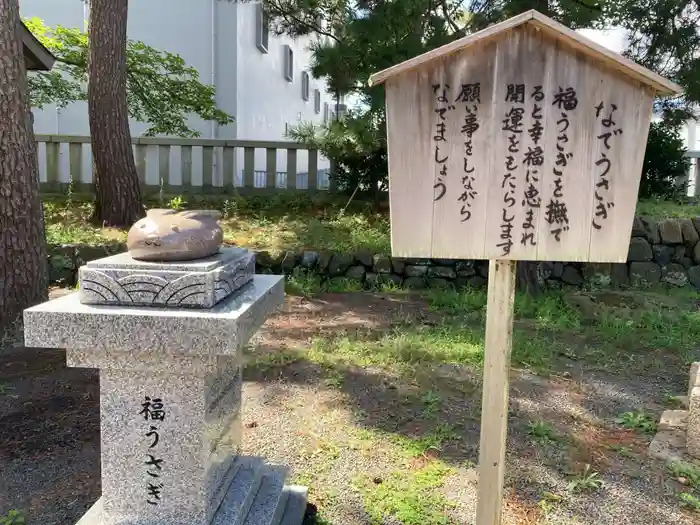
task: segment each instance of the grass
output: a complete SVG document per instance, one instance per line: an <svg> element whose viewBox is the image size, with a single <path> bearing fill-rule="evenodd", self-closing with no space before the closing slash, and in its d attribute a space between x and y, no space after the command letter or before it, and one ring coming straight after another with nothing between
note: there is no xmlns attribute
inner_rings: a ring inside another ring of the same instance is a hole
<svg viewBox="0 0 700 525"><path fill-rule="evenodd" d="M178 196L162 200L146 199L146 207L167 207L175 209L212 208L221 210L225 240L230 243L273 252L308 249L347 252L365 250L375 253L390 254L390 231L387 213L375 213L367 202L353 201L347 210L341 212L347 203L346 197L322 195L314 197L280 193L272 196L244 198L235 196L219 197ZM126 237L126 230L102 228L90 224L89 220L92 210L91 202L80 196L63 197L47 196L44 200L47 241L53 244L65 244L78 243L94 245L109 242L123 242ZM700 217L700 204L652 200L638 202L638 214L660 219L668 217Z"/></svg>
<svg viewBox="0 0 700 525"><path fill-rule="evenodd" d="M0 525L25 525L25 520L24 516L19 510L14 509L8 511L4 516L0 515Z"/></svg>
<svg viewBox="0 0 700 525"><path fill-rule="evenodd" d="M361 431L366 448L390 450L393 468L355 479L355 486L373 523L423 523L428 525L448 523L450 503L438 489L447 474L437 475L447 458L460 458L460 466L467 458L459 452L465 441L463 392L473 396L474 387L469 379L436 379L437 369L469 370L478 375L483 362L486 292L468 289L464 291L426 291L411 299L425 302L419 311L408 309L382 329L357 327L326 332L297 347L256 358L257 369L284 368L294 363L317 368L321 383L346 395L362 386L354 382L360 369L392 378L399 387L396 397L403 408L387 407L390 424ZM634 381L641 375L656 376L661 370L682 369L699 356L696 342L700 336L700 313L696 307L697 294L679 290L655 290L624 292L551 293L537 298L516 294L512 362L515 368L524 368L541 375L557 376L571 361ZM525 432L530 454L564 458L555 467L561 471L560 502L544 501L548 509L539 509L540 520L522 523L576 523L547 517L559 507L578 498L588 498L604 488L603 478L610 466L608 459L633 464L646 458L643 434L655 432L657 418L639 409L618 414L618 427L584 429L580 434L591 439L575 441L579 429L559 432L539 413L526 424ZM694 471L684 465L668 473L687 480L688 486L676 494L678 506L692 510L698 502ZM302 273L289 278L289 287L308 297L330 289L329 285ZM360 424L378 416L355 409L353 418ZM455 397L460 397L462 419L454 419ZM398 302L408 298L408 291L390 297ZM303 480L313 487L318 476ZM347 432L358 434L357 427L349 426ZM399 432L400 421L411 422Z"/></svg>
<svg viewBox="0 0 700 525"><path fill-rule="evenodd" d="M439 423L430 431L425 432L419 436L408 437L393 435L389 438L393 443L398 446L402 454L410 458L428 457L431 455L442 451L444 446L451 441L460 438L454 427L448 424Z"/></svg>
<svg viewBox="0 0 700 525"><path fill-rule="evenodd" d="M390 253L388 218L384 215L373 213L367 204L357 203L340 215L340 211L346 203L344 198L291 198L283 195L265 198L198 199L189 197L184 200L171 200L167 202L147 201L147 207L170 207L176 209L209 208L218 209L223 213L221 222L226 242L251 248L268 250L272 252L307 249L319 251L353 252L367 250L373 253ZM123 242L126 238L126 230L102 228L91 225L89 220L92 210L91 202L83 200L45 199L44 206L47 241L52 244L82 243L92 245L110 242Z"/></svg>
<svg viewBox="0 0 700 525"><path fill-rule="evenodd" d="M592 317L570 305L563 294L551 294L536 300L526 296L516 295L512 359L514 365L544 373L554 368L555 362L565 359L585 360L599 367L631 374L659 364L659 350L673 354L681 367L697 358L696 342L700 336L700 313L683 294L678 297L669 292L650 295L644 309L608 307L603 296ZM373 366L396 367L410 376L424 365L453 364L480 367L483 361L483 332L486 298L485 291L468 290L460 292L425 293L429 307L436 315L436 322L422 323L409 317L386 331L362 330L351 333L313 338L306 357L314 361L333 366ZM651 433L655 427L649 416L642 413L630 413L621 415L623 426ZM686 307L676 307L668 299L686 301ZM324 291L320 285L316 290Z"/></svg>
<svg viewBox="0 0 700 525"><path fill-rule="evenodd" d="M678 461L669 465L668 469L672 476L678 479L683 479L685 485L687 485L694 489L700 489L700 467L693 464L682 461Z"/></svg>
<svg viewBox="0 0 700 525"><path fill-rule="evenodd" d="M440 408L442 401L441 396L437 393L431 390L427 390L420 398L420 401L423 406L422 414L426 417L431 417L437 414Z"/></svg>
<svg viewBox="0 0 700 525"><path fill-rule="evenodd" d="M699 498L691 493L683 492L678 495L679 501L683 507L696 512L700 513L700 498Z"/></svg>
<svg viewBox="0 0 700 525"><path fill-rule="evenodd" d="M323 292L353 292L365 290L380 292L405 293L405 291L392 282L379 280L375 285L371 286L356 280L343 277L326 278L313 271L299 267L296 267L285 280L285 288L287 293L293 295L297 295L309 298Z"/></svg>
<svg viewBox="0 0 700 525"><path fill-rule="evenodd" d="M676 461L668 466L669 473L681 484L688 487L691 491L682 491L677 496L682 507L696 513L700 513L700 466L683 461Z"/></svg>
<svg viewBox="0 0 700 525"><path fill-rule="evenodd" d="M650 217L657 219L670 218L691 218L700 216L700 204L695 199L684 201L668 201L653 199L638 201L637 210L637 214Z"/></svg>
<svg viewBox="0 0 700 525"><path fill-rule="evenodd" d="M444 515L452 504L438 491L445 480L454 470L435 456L444 444L458 437L455 429L447 425L437 423L432 431L420 436L408 437L361 427L348 427L341 442L335 443L326 439L315 439L313 446L303 451L301 455L304 465L303 470L292 478L291 483L309 486L313 502L327 508L337 504L341 495L327 483L319 482L326 476L337 478L335 463L342 450L353 449L367 452L381 449L385 455L393 458L394 469L382 475L364 473L350 479L351 488L359 494L371 524L382 525L389 516L398 525L458 525ZM316 520L315 525L332 522Z"/></svg>
<svg viewBox="0 0 700 525"><path fill-rule="evenodd" d="M416 471L405 470L393 472L384 478L370 478L365 476L356 480L356 487L361 493L365 509L369 515L371 525L383 525L386 517L390 516L403 525L451 525L456 523L447 516L446 510L450 507L450 503L441 495L436 492L452 470L441 462L434 462Z"/></svg>

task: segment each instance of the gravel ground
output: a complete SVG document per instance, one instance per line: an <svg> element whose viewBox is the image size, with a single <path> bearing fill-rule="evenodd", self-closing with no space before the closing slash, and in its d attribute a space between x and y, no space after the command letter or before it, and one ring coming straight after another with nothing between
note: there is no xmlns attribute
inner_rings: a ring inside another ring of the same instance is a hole
<svg viewBox="0 0 700 525"><path fill-rule="evenodd" d="M421 421L414 397L422 389L421 378L403 378L375 369L343 370L340 383L333 372L301 359L291 363L261 367L253 363L245 370L243 451L288 466L293 481L309 485L311 498L332 525L370 525L355 480L367 476L379 479L391 472L407 468L407 460L387 436L414 437L430 431L439 423L451 423L460 436L446 443L437 456L455 470L445 481L441 491L454 505L449 514L459 524L473 523L478 477L473 466L478 454L480 395L478 374L469 369L447 365L424 371L443 400L438 413L429 421ZM645 456L650 437L620 429L612 420L621 412L641 406L658 416L663 391L683 392L683 371L635 377L608 374L576 362L564 364L565 375L548 379L517 371L512 374L504 522L509 525L681 525L700 524L698 516L680 512L674 492L680 487L664 473L663 466ZM12 507L26 512L28 525L73 525L99 495L99 442L98 377L95 371L66 368L63 351L26 349L17 343L4 345L0 357L0 517ZM386 328L409 317L428 323L433 315L415 298L344 294L312 299L288 298L283 311L271 318L257 338L248 360L252 361L285 347L305 347L313 335ZM584 464L591 464L605 483L603 489L565 497L570 470L579 471ZM571 439L544 446L530 444L525 428L530 420L545 420ZM544 510L537 504L544 491L563 497ZM630 457L617 454L609 445L626 446ZM388 520L381 525L399 525Z"/></svg>
<svg viewBox="0 0 700 525"><path fill-rule="evenodd" d="M73 525L99 496L100 490L99 419L99 379L96 370L70 369L65 366L65 351L30 349L20 346L15 339L15 344L8 340L0 352L0 518L13 508L25 513L27 525Z"/></svg>
<svg viewBox="0 0 700 525"><path fill-rule="evenodd" d="M675 483L664 475L663 466L646 457L646 443L633 433L619 430L599 430L583 448L533 447L524 432L525 423L532 419L546 419L563 431L576 429L575 435L586 435L603 414L592 414L580 401L604 397L611 415L628 409L631 405L623 396L617 405L607 397L608 386L597 380L583 381L573 389L561 386L537 393L538 386L532 390L527 377L514 377L514 388L521 392L512 399L507 464L507 485L510 489L504 513L504 524L513 525L544 523L567 525L687 525L700 523L698 517L682 513L671 491ZM401 467L389 451L378 441L370 453L361 447L348 446L348 436L368 423L362 415L366 406L381 402L381 391L374 389L363 399L330 388L306 383L304 365L293 364L269 381L258 380L246 383L244 407L245 421L255 427L245 433L244 448L251 453L255 451L290 466L294 475L311 485L311 497L323 510L323 515L331 524L366 525L370 523L362 509L362 502L351 481L362 474L381 475ZM478 476L474 468L464 465L476 461L478 448L478 423L461 428L462 442L442 456L457 472L446 480L443 494L457 506L451 513L458 523L474 523ZM591 462L605 484L602 490L581 494L557 503L546 518L536 505L542 493L567 494L567 469L576 463L571 458ZM638 454L632 458L623 458L607 448L608 444L621 444ZM605 387L599 392L594 388L601 385ZM466 406L474 400L464 400Z"/></svg>

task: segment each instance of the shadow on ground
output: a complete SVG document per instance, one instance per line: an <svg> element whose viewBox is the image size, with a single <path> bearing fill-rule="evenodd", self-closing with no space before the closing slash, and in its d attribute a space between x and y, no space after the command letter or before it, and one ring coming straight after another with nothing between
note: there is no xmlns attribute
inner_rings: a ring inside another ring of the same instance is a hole
<svg viewBox="0 0 700 525"><path fill-rule="evenodd" d="M511 378L507 473L507 490L517 523L541 523L531 516L543 517L537 505L544 493L563 494L570 480L577 479L586 468L599 473L605 484L603 489L583 493L557 505L561 520L574 514L583 524L662 524L697 523L697 519L680 512L675 494L681 486L666 476L664 465L647 458L646 449L652 436L621 428L614 419L624 412L642 408L658 421L665 392L683 393L686 371L676 355L661 351L659 356L668 366L662 370L644 366L634 370L636 375L607 373L595 362L571 353L555 361L548 378L526 371L513 371ZM371 337L401 326L441 323L442 315L429 311L420 299L414 297L361 294L325 295L315 299L290 298L282 313L270 321L250 355L245 380L266 384L265 406L286 404L292 384L321 390L330 388L341 393L336 402L352 412L355 426L420 442L440 442L427 453L460 470L478 460L481 383L479 367L450 364L420 363L420 352L410 368L398 372L382 367L357 367L335 362L307 360L304 349L315 336ZM537 420L553 425L558 439L548 444L533 444L527 425ZM421 397L430 391L434 404ZM443 436L448 426L455 434Z"/></svg>
<svg viewBox="0 0 700 525"><path fill-rule="evenodd" d="M27 525L59 525L74 524L100 495L99 377L95 370L66 368L64 350L33 349L9 343L0 350L0 473L0 518L13 508L24 512Z"/></svg>

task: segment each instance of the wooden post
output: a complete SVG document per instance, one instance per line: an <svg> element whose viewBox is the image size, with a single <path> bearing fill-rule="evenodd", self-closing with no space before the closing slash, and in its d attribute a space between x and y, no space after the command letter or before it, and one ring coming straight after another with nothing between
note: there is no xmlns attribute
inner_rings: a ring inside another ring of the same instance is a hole
<svg viewBox="0 0 700 525"><path fill-rule="evenodd" d="M508 396L514 301L516 260L490 260L489 265L488 294L485 341L481 426L478 471L479 475L476 525L500 525L501 517L508 414Z"/></svg>

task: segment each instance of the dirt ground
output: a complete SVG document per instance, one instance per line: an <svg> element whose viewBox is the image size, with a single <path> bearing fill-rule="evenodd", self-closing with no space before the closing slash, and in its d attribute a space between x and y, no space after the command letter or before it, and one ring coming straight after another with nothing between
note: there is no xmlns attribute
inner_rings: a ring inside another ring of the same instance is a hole
<svg viewBox="0 0 700 525"><path fill-rule="evenodd" d="M399 468L419 468L434 456L453 469L440 490L450 503L449 523L471 524L475 513L480 407L480 375L467 367L431 364L413 378L372 367L328 368L287 350L307 348L314 337L389 330L411 319L415 323L435 323L437 314L429 310L421 299L405 295L350 293L322 295L312 299L288 297L282 310L271 318L255 338L248 353L243 396L243 450L289 466L293 481L310 485L310 500L318 505L326 522L335 525L368 525L372 523L357 480L366 476L380 484ZM642 406L658 419L664 392L683 393L687 371L674 366L632 377L607 372L572 358L559 363L557 373L547 378L518 370L512 373L507 466L507 493L504 523L516 525L552 524L571 525L700 525L700 515L681 511L675 496L679 484L667 475L663 466L645 456L650 437L614 426L614 418L622 412ZM66 368L64 351L26 348L10 340L0 352L0 517L13 508L25 513L27 525L73 525L100 494L99 425L99 377L95 370ZM446 422L459 431L426 457L410 459L397 456L396 438L412 439L434 433ZM581 470L591 464L605 484L603 488L560 501L572 472ZM570 436L565 445L532 446L526 428L531 420L547 420L560 434ZM427 417L423 406L415 401L429 385L441 401ZM552 496L548 505L538 504L544 493ZM401 521L387 520L380 525L401 525Z"/></svg>

